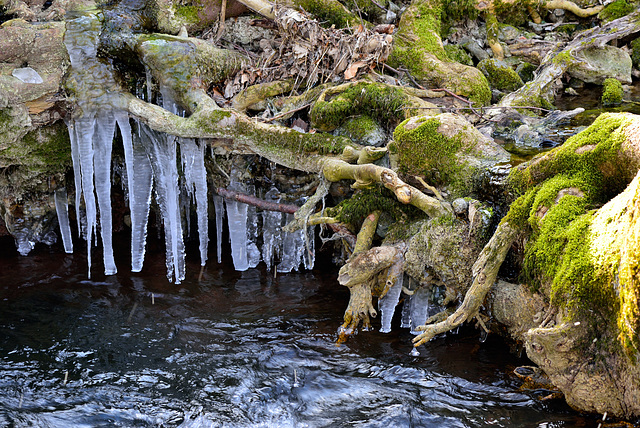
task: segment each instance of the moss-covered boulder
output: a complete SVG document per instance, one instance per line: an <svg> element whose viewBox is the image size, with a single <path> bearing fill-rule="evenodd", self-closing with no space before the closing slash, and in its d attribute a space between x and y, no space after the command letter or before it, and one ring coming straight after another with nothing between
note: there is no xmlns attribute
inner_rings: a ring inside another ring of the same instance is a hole
<svg viewBox="0 0 640 428"><path fill-rule="evenodd" d="M477 67L487 78L492 89L496 89L505 92L511 92L516 90L523 86L524 82L515 70L509 66L506 62L498 60L494 58L489 58L480 62Z"/></svg>
<svg viewBox="0 0 640 428"><path fill-rule="evenodd" d="M614 79L605 79L603 86L603 91L601 99L604 106L613 106L622 104L623 91L622 84L618 80Z"/></svg>
<svg viewBox="0 0 640 428"><path fill-rule="evenodd" d="M604 21L609 21L620 18L629 14L633 12L637 9L639 5L637 1L631 0L616 0L606 5L604 9L598 13L598 18Z"/></svg>
<svg viewBox="0 0 640 428"><path fill-rule="evenodd" d="M483 135L461 116L448 113L444 113L433 117L415 116L401 123L394 132L394 139L401 171L414 175L425 176L428 182L448 187L455 195L467 196L474 191L476 180L480 174L498 163L509 161L510 155L491 139Z"/></svg>
<svg viewBox="0 0 640 428"><path fill-rule="evenodd" d="M356 143L362 145L381 147L387 143L387 134L382 126L370 116L363 115L348 119L340 127L335 130L335 134L344 136Z"/></svg>
<svg viewBox="0 0 640 428"><path fill-rule="evenodd" d="M434 88L447 88L480 104L485 105L491 101L491 93L487 80L480 71L472 67L451 61L444 48L440 35L442 0L414 0L401 17L398 31L394 37L394 47L389 59L390 65L407 67L415 78L424 86Z"/></svg>
<svg viewBox="0 0 640 428"><path fill-rule="evenodd" d="M525 335L527 353L550 377L553 383L561 389L569 404L581 409L627 417L640 415L640 370L638 364L640 353L640 309L639 305L640 283L638 277L640 230L640 152L638 148L638 133L640 117L630 114L603 114L583 132L571 138L562 146L547 153L512 171L510 180L515 190L524 194L512 204L505 221L520 227L527 235L521 280L543 294L560 311L551 323L529 330Z"/></svg>
<svg viewBox="0 0 640 428"><path fill-rule="evenodd" d="M573 77L588 83L602 84L606 78L614 78L626 84L630 84L632 80L631 76L632 64L631 58L625 50L610 45L606 45L601 47L590 47L582 50L576 54L577 61L572 61L567 71Z"/></svg>

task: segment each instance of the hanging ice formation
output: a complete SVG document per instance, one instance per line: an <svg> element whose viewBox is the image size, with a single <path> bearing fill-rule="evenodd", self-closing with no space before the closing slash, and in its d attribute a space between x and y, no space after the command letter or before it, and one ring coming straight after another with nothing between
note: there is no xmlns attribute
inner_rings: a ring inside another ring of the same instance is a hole
<svg viewBox="0 0 640 428"><path fill-rule="evenodd" d="M153 188L165 232L167 276L170 281L181 282L185 276L185 254L181 206L188 210L191 202L195 204L201 264L206 264L208 249L208 194L204 156L204 144L194 139L181 138L158 132L137 121L132 131L128 114L120 109L109 88L117 85L111 67L96 58L101 22L95 15L89 14L68 21L65 42L71 61L70 83L76 95L77 111L67 122L70 137L75 186L75 206L78 231L86 241L89 276L91 272L91 248L97 240L98 224L102 243L105 275L117 273L113 252L111 208L111 149L117 126L122 137L125 159L125 169L120 175L126 179L126 199L129 203L131 223L131 270L138 273L143 267L147 229ZM245 270L256 266L263 258L269 270L279 258L278 272L288 272L298 269L302 262L307 269L313 269L314 259L313 229L291 233L282 233L283 217L281 213L264 212L260 218L255 208L227 199L226 203L233 262L236 270ZM71 229L69 223L66 189L57 189L54 195L65 251L72 252ZM225 210L221 196L214 196L216 222L218 263L222 258L222 235ZM176 115L184 115L168 88L160 86L162 106ZM237 177L230 182L230 189L252 193ZM262 253L258 247L259 219L262 219ZM147 89L151 88L152 76L147 70ZM277 189L273 189L268 197L277 198ZM178 147L180 151L180 164L176 161ZM151 101L151 90L144 94ZM183 194L187 200L181 200Z"/></svg>
<svg viewBox="0 0 640 428"><path fill-rule="evenodd" d="M379 299L378 304L381 315L381 327L380 332L385 333L391 332L391 324L395 309L399 301L403 283L403 275L399 275L396 281L382 298Z"/></svg>

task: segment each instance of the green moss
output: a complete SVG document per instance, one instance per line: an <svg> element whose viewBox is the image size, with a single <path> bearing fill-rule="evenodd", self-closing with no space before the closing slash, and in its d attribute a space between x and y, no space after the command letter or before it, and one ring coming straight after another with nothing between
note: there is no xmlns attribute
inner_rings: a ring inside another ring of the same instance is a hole
<svg viewBox="0 0 640 428"><path fill-rule="evenodd" d="M528 82L534 80L534 73L537 68L536 66L527 62L523 62L518 65L515 72L519 75L523 82Z"/></svg>
<svg viewBox="0 0 640 428"><path fill-rule="evenodd" d="M416 218L424 215L424 213L412 205L405 205L398 202L393 192L379 185L371 188L360 190L354 193L352 197L343 201L335 207L326 210L327 216L335 216L339 221L350 225L355 231L359 229L366 216L375 211L379 210L388 214L396 221L405 218Z"/></svg>
<svg viewBox="0 0 640 428"><path fill-rule="evenodd" d="M442 123L436 118L421 117L417 119L410 119L419 126L409 129L405 127L408 121L401 123L394 132L394 139L398 147L398 158L400 169L403 173L425 176L429 182L439 185L449 185L453 191L462 188L469 179L470 170L464 168L464 164L459 161L456 155L463 147L463 143L461 133L450 139L437 131Z"/></svg>
<svg viewBox="0 0 640 428"><path fill-rule="evenodd" d="M188 23L196 23L199 19L198 11L198 7L191 5L183 5L177 7L175 12L177 16L183 20Z"/></svg>
<svg viewBox="0 0 640 428"><path fill-rule="evenodd" d="M477 67L487 78L490 86L495 89L507 92L512 92L518 89L524 85L523 81L517 73L508 65L504 61L500 61L493 58L489 58L479 62Z"/></svg>
<svg viewBox="0 0 640 428"><path fill-rule="evenodd" d="M468 66L473 66L473 61L470 55L463 49L457 45L449 44L444 46L445 51L448 57L452 60Z"/></svg>
<svg viewBox="0 0 640 428"><path fill-rule="evenodd" d="M613 106L622 104L623 90L622 85L617 79L613 78L606 78L603 84L603 91L601 99L604 106Z"/></svg>
<svg viewBox="0 0 640 428"><path fill-rule="evenodd" d="M499 0L494 0L492 3L495 11L495 15L500 18L501 22L517 27L521 27L527 25L525 24L530 20L526 5L536 6L538 2L535 0L525 0L516 2Z"/></svg>
<svg viewBox="0 0 640 428"><path fill-rule="evenodd" d="M27 168L33 168L43 173L53 173L63 171L71 165L71 161L70 142L66 125L60 121L54 124L46 127L39 128L28 133L20 140L0 151L0 158L4 164L20 165ZM0 111L0 122L2 119L2 114Z"/></svg>
<svg viewBox="0 0 640 428"><path fill-rule="evenodd" d="M444 1L442 5L442 21L446 23L451 23L461 21L465 19L473 20L477 19L479 12L477 8L475 7L477 2L474 0L456 0L454 1Z"/></svg>
<svg viewBox="0 0 640 428"><path fill-rule="evenodd" d="M362 14L364 18L371 22L375 22L379 17L384 16L385 12L376 5L373 1L369 0L347 0L343 2L348 10L358 12L358 11ZM388 0L381 0L375 2L384 7L388 7Z"/></svg>
<svg viewBox="0 0 640 428"><path fill-rule="evenodd" d="M372 83L359 83L329 101L322 101L316 102L310 112L310 117L312 126L322 131L330 131L335 129L351 116L364 114L385 126L393 127L407 116L408 99L402 90L383 85Z"/></svg>
<svg viewBox="0 0 640 428"><path fill-rule="evenodd" d="M311 14L320 22L327 27L335 26L337 28L346 28L361 23L360 19L355 15L350 13L342 4L335 0L295 0L293 2Z"/></svg>
<svg viewBox="0 0 640 428"><path fill-rule="evenodd" d="M633 65L636 69L640 69L640 37L635 39L630 43L631 51L632 49L631 56Z"/></svg>
<svg viewBox="0 0 640 428"><path fill-rule="evenodd" d="M345 135L353 141L360 143L365 141L377 129L379 129L376 121L367 115L359 116L346 121L341 127L340 131L340 135Z"/></svg>
<svg viewBox="0 0 640 428"><path fill-rule="evenodd" d="M617 19L627 15L635 11L637 6L630 4L625 0L617 0L607 5L598 15L598 19L599 18L604 21L609 21Z"/></svg>

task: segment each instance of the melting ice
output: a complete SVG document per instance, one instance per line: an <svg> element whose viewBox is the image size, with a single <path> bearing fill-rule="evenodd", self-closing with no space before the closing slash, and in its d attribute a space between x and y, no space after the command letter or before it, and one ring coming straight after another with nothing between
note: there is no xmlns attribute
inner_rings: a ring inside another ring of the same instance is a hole
<svg viewBox="0 0 640 428"><path fill-rule="evenodd" d="M103 250L105 275L117 273L113 252L111 208L111 153L113 140L118 128L122 139L125 157L126 197L130 208L132 271L139 272L143 266L149 214L154 189L165 233L167 277L177 283L185 278L185 254L181 206L188 211L191 203L195 204L201 264L206 264L208 249L208 194L206 170L204 164L204 143L157 132L137 121L132 129L128 114L119 107L116 81L112 68L96 58L101 21L91 14L67 21L65 41L72 66L68 81L74 90L79 108L67 122L71 143L75 190L75 206L78 231L86 241L89 276L91 272L91 248L98 239L98 224ZM226 200L226 211L234 265L238 271L254 267L263 259L270 270L279 258L278 271L285 272L299 269L301 264L311 270L314 264L313 228L290 233L282 233L283 214L264 212L259 217L255 208L239 202ZM58 189L54 195L65 251L72 251L66 189ZM225 212L222 198L214 195L218 263L222 258L222 235ZM176 115L184 115L168 88L160 86L162 106ZM255 192L235 177L228 187L243 192ZM152 75L147 71L147 87L152 88ZM267 194L267 198L277 198L278 193L276 189ZM258 235L262 220L262 237ZM262 238L261 252L257 244Z"/></svg>

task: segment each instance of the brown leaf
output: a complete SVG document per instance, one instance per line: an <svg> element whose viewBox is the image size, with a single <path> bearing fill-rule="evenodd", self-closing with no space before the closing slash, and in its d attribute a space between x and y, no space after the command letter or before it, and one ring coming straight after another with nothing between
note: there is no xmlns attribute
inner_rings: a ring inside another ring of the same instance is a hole
<svg viewBox="0 0 640 428"><path fill-rule="evenodd" d="M348 66L344 73L344 78L347 80L353 79L357 74L358 70L362 67L366 65L366 63L362 61L356 61L356 62Z"/></svg>

